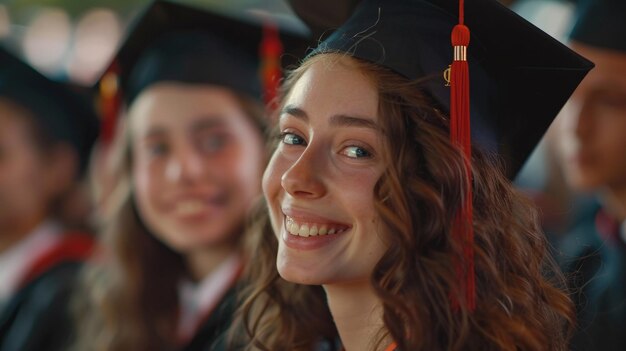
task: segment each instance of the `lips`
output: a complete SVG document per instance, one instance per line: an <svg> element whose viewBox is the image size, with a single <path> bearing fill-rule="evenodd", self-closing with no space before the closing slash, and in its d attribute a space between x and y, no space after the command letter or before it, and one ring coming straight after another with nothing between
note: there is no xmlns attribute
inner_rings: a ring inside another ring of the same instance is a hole
<svg viewBox="0 0 626 351"><path fill-rule="evenodd" d="M172 213L177 216L184 217L189 217L209 213L219 209L227 204L227 196L223 194L207 197L183 197L173 200L171 204Z"/></svg>

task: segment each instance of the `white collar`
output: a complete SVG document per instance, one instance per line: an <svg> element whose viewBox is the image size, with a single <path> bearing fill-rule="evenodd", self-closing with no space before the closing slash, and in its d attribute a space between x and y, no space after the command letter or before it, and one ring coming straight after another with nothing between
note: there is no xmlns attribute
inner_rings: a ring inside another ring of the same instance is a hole
<svg viewBox="0 0 626 351"><path fill-rule="evenodd" d="M49 220L44 222L12 247L0 254L0 303L9 299L16 293L21 281L32 265L43 254L56 245L61 238L58 234L62 228L55 222Z"/></svg>
<svg viewBox="0 0 626 351"><path fill-rule="evenodd" d="M236 252L227 258L212 272L197 284L188 279L182 280L178 287L180 307L179 324L178 329L179 335L185 340L189 340L196 331L198 325L216 306L220 301L224 295L233 285L239 273L241 265L241 258Z"/></svg>

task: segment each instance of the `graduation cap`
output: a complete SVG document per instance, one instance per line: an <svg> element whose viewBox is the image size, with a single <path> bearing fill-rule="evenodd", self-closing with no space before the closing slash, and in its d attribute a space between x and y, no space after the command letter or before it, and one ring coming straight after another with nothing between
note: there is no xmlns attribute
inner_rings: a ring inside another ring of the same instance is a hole
<svg viewBox="0 0 626 351"><path fill-rule="evenodd" d="M592 67L591 63L502 5L493 0L466 0L464 21L471 31L471 42L467 50L467 59L470 75L472 139L486 149L496 151L505 161L507 174L511 177L515 175L577 85ZM425 86L427 91L449 113L450 89L443 74L454 59L450 36L454 26L459 23L459 0L365 0L357 8L349 20L318 46L311 55L323 52L346 52L355 57L382 65L412 80L433 77Z"/></svg>
<svg viewBox="0 0 626 351"><path fill-rule="evenodd" d="M577 8L577 19L569 39L585 44L596 47L617 50L626 52L626 1L622 0L585 0L580 3Z"/></svg>
<svg viewBox="0 0 626 351"><path fill-rule="evenodd" d="M450 114L450 137L469 157L470 147L470 128L472 142L487 150L492 150L503 158L508 176L513 178L561 108L593 64L577 54L494 0L366 0L362 0L348 20L319 45L310 55L339 52L386 67L410 80L424 80L423 90L432 97L437 105ZM452 227L452 235L463 244L464 256L459 265L465 292L465 304L470 310L474 308L473 227L466 223L472 223L472 196L469 188Z"/></svg>
<svg viewBox="0 0 626 351"><path fill-rule="evenodd" d="M299 16L309 27L313 33L313 38L318 38L324 35L327 31L336 29L348 19L353 12L355 8L362 0L345 0L341 1L333 0L318 0L314 1L306 0L288 0L297 16Z"/></svg>
<svg viewBox="0 0 626 351"><path fill-rule="evenodd" d="M265 73L279 74L281 62L274 66L266 60L281 59L295 61L303 56L308 46L306 26L289 26L272 15L241 11L236 13L219 12L168 1L153 1L131 28L130 33L124 42L109 70L118 73L121 91L126 103L130 104L144 88L160 81L213 84L228 87L258 99L262 99L264 85L269 83L260 78ZM258 72L262 64L265 72ZM279 77L273 77L277 86Z"/></svg>
<svg viewBox="0 0 626 351"><path fill-rule="evenodd" d="M29 65L10 53L5 48L0 48L0 97L7 98L29 111L42 130L48 134L54 140L68 142L75 150L79 157L79 171L80 175L86 169L92 146L98 134L98 119L92 106L91 95L68 83L63 83L50 80Z"/></svg>

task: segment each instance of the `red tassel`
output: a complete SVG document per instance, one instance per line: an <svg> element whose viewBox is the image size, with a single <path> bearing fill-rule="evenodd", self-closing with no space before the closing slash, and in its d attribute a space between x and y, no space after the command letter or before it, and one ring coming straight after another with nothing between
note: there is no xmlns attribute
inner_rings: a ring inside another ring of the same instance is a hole
<svg viewBox="0 0 626 351"><path fill-rule="evenodd" d="M464 283L462 287L465 293L465 301L467 308L472 312L475 308L476 303L475 290L473 220L471 168L470 104L469 87L469 71L466 54L470 39L470 30L464 25L463 0L459 0L459 24L455 26L452 32L452 44L454 48L454 60L451 66L450 79L451 92L450 103L450 132L451 142L459 147L465 155L466 161L465 166L469 177L466 181L466 192L462 197L462 204L456 215L452 228L452 234L455 240L459 240L462 244L463 250L463 259L457 268L459 280ZM454 306L458 306L459 301L453 301Z"/></svg>
<svg viewBox="0 0 626 351"><path fill-rule="evenodd" d="M277 26L270 22L266 22L263 29L263 38L260 46L261 68L260 66L261 81L263 86L264 100L269 109L273 111L277 108L277 103L276 98L282 76L280 57L283 51L283 47L279 35Z"/></svg>
<svg viewBox="0 0 626 351"><path fill-rule="evenodd" d="M100 81L99 89L101 114L102 114L101 133L101 139L105 146L108 146L112 141L115 131L117 120L121 105L121 97L118 80L119 74L119 69L117 64L115 61Z"/></svg>

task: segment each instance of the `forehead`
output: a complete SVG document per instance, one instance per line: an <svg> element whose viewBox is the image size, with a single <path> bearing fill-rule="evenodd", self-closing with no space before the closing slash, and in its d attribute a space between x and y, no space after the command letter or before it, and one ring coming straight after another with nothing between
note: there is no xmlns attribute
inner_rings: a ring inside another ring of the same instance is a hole
<svg viewBox="0 0 626 351"><path fill-rule="evenodd" d="M166 83L156 84L142 92L132 105L129 111L130 125L133 134L145 132L154 127L170 129L185 128L199 119L219 119L226 123L233 122L239 119L245 119L245 115L235 95L228 89L214 86L179 83Z"/></svg>
<svg viewBox="0 0 626 351"><path fill-rule="evenodd" d="M2 124L2 128L0 128L0 132L4 132L11 133L15 132L15 127L21 130L25 130L28 128L32 128L36 123L34 118L28 110L6 98L0 97L0 123ZM12 132L8 132L8 128L12 128Z"/></svg>
<svg viewBox="0 0 626 351"><path fill-rule="evenodd" d="M577 52L594 62L596 65L582 82L580 86L589 87L598 85L606 88L617 88L626 92L626 52L622 52L615 50L597 48L581 43L573 42L571 46Z"/></svg>
<svg viewBox="0 0 626 351"><path fill-rule="evenodd" d="M314 58L304 73L297 81L286 99L286 104L295 106L304 109L307 113L312 115L327 116L339 114L368 116L373 118L377 116L378 102L378 93L372 80L358 68L353 59L336 55L328 55L324 54Z"/></svg>

